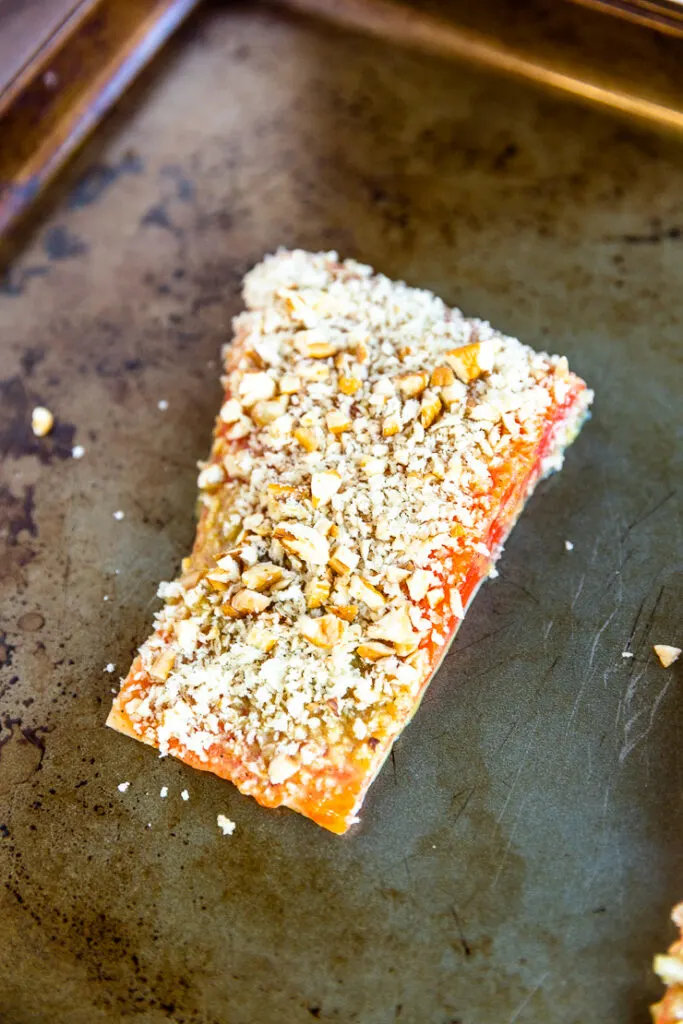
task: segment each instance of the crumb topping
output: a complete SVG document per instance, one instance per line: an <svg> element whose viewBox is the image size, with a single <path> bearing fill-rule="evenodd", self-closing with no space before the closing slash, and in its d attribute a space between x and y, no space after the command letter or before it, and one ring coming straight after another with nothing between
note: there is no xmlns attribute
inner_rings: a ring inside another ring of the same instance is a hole
<svg viewBox="0 0 683 1024"><path fill-rule="evenodd" d="M656 644L652 647L664 669L670 667L680 656L682 652L681 649L675 646L664 644Z"/></svg>
<svg viewBox="0 0 683 1024"><path fill-rule="evenodd" d="M496 511L490 498L493 476L519 438L537 439L549 408L565 401L573 384L565 359L540 354L447 306L431 293L396 283L351 260L340 263L336 254L294 252L280 252L254 268L244 280L246 311L234 320L236 342L224 349L226 398L218 417L210 460L200 466L201 542L179 578L158 588L165 605L156 617L156 632L141 648L140 688L125 691L122 704L138 734L153 737L163 754L177 742L205 761L214 743L229 735L254 776L277 787L335 751L370 749L408 713L429 669L428 643L446 642L450 623L464 615L453 555L470 551L481 556L484 574L495 556L486 543Z"/></svg>

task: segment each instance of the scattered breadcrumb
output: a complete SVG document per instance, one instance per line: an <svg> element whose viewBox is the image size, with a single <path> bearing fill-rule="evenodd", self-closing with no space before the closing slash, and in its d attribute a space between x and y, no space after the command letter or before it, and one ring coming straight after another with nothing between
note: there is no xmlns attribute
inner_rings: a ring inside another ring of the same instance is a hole
<svg viewBox="0 0 683 1024"><path fill-rule="evenodd" d="M109 662L105 667L105 671L109 673L113 673L115 670L115 663L114 663Z"/></svg>
<svg viewBox="0 0 683 1024"><path fill-rule="evenodd" d="M630 659L634 657L634 656L633 652L625 651L623 651L621 656L625 659Z"/></svg>
<svg viewBox="0 0 683 1024"><path fill-rule="evenodd" d="M236 823L223 814L219 814L217 817L217 822L218 826L222 831L224 835L232 835L234 832L236 827Z"/></svg>
<svg viewBox="0 0 683 1024"><path fill-rule="evenodd" d="M125 781L125 782L120 783L117 788L118 788L119 792L124 793L129 789L131 783L129 781Z"/></svg>
<svg viewBox="0 0 683 1024"><path fill-rule="evenodd" d="M668 668L678 659L682 652L681 648L664 644L654 644L653 648L660 662L664 668Z"/></svg>
<svg viewBox="0 0 683 1024"><path fill-rule="evenodd" d="M160 792L160 798L164 799L167 797L168 793L168 787L166 786L162 786Z"/></svg>
<svg viewBox="0 0 683 1024"><path fill-rule="evenodd" d="M162 411L166 411L168 409L169 405L168 401L164 399L158 401L158 409Z"/></svg>
<svg viewBox="0 0 683 1024"><path fill-rule="evenodd" d="M108 601L110 596L105 594L103 597L103 601Z"/></svg>
<svg viewBox="0 0 683 1024"><path fill-rule="evenodd" d="M574 546L573 542L569 540L565 540L564 544L566 551L571 552L574 548Z"/></svg>
<svg viewBox="0 0 683 1024"><path fill-rule="evenodd" d="M72 458L77 460L82 458L85 453L85 449L81 444L73 446L71 454L72 454Z"/></svg>
<svg viewBox="0 0 683 1024"><path fill-rule="evenodd" d="M118 510L113 513L113 518L118 521L123 520L125 514L122 510Z"/></svg>
<svg viewBox="0 0 683 1024"><path fill-rule="evenodd" d="M52 430L54 423L54 417L52 412L44 406L37 406L32 410L31 424L32 430L35 436L40 437L45 437Z"/></svg>
<svg viewBox="0 0 683 1024"><path fill-rule="evenodd" d="M188 801L189 799L189 793L186 789L181 792L181 797L184 801Z"/></svg>

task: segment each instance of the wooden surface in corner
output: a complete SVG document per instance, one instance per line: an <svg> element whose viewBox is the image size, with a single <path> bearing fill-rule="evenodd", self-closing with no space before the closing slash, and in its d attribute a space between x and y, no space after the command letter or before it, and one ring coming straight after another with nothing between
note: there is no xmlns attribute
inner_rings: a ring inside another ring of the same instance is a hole
<svg viewBox="0 0 683 1024"><path fill-rule="evenodd" d="M19 3L15 0L0 0L0 215L0 234L12 224L113 104L131 81L199 0L62 0Z"/></svg>
<svg viewBox="0 0 683 1024"><path fill-rule="evenodd" d="M0 0L0 110L2 106L3 95L24 69L55 35L69 18L82 4L81 0Z"/></svg>
<svg viewBox="0 0 683 1024"><path fill-rule="evenodd" d="M574 0L576 2L595 9L624 18L638 24L678 37L683 36L683 0Z"/></svg>
<svg viewBox="0 0 683 1024"><path fill-rule="evenodd" d="M683 103L678 83L683 46L675 31L658 32L640 19L611 16L624 13L624 6L604 0L578 0L575 4L552 0L528 0L521 6L514 0L431 0L288 0L278 1L304 15L323 17L343 28L443 58L470 61L492 71L512 75L561 95L604 108L625 119L660 129L683 133ZM670 0L679 8L679 0Z"/></svg>

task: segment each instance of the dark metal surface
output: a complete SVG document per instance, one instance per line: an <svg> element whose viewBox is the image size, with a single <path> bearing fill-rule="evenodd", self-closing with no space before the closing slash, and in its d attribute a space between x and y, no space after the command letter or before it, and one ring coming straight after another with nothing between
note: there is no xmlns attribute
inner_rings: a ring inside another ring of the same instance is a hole
<svg viewBox="0 0 683 1024"><path fill-rule="evenodd" d="M0 575L2 582L0 657L0 1020L14 1024L340 1022L420 1024L643 1022L659 987L649 973L650 956L668 940L667 910L682 894L681 665L664 672L651 655L652 642L680 643L683 153L679 147L506 81L246 5L207 11L188 28L147 91L129 99L114 124L90 145L61 198L12 266L0 291ZM216 778L195 772L103 728L115 679L149 628L156 582L174 573L192 538L196 459L205 454L219 394L217 358L239 304L239 277L262 253L280 244L336 248L442 295L539 346L564 353L597 390L595 413L559 475L542 485L508 544L498 581L485 585L421 709L371 793L358 834L337 839L290 812L266 812ZM29 433L30 409L39 401L55 411L58 427L40 442ZM218 812L237 821L235 836L224 839L215 825ZM68 458L74 442L87 448L80 462Z"/></svg>

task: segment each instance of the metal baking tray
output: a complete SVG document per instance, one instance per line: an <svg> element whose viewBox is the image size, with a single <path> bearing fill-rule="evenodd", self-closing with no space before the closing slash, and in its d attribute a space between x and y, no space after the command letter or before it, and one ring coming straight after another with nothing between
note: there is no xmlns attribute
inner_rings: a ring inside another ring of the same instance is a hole
<svg viewBox="0 0 683 1024"><path fill-rule="evenodd" d="M683 150L678 141L473 66L414 52L275 8L244 3L203 8L84 149L25 232L0 286L0 921L0 1020L9 1024L228 1024L328 1022L370 1024L574 1024L643 1021L662 988L650 972L651 957L673 936L667 912L682 893L681 664L662 670L650 647L681 641L681 320ZM423 287L537 346L563 353L596 390L595 414L569 453L564 471L540 486L506 547L498 579L484 585L417 716L371 791L358 831L339 839L287 811L266 811L225 784L104 729L112 688L149 628L158 580L171 577L192 540L197 460L206 453L219 396L219 350L240 307L239 279L252 263L280 244L337 249ZM30 434L30 412L39 403L54 411L57 427L42 441ZM222 837L215 823L220 812L238 823L234 837Z"/></svg>

